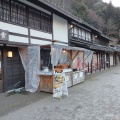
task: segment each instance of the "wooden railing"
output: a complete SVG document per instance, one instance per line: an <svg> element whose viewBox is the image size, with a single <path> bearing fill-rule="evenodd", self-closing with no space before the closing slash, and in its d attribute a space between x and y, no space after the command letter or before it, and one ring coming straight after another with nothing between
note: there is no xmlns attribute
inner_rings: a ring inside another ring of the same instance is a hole
<svg viewBox="0 0 120 120"><path fill-rule="evenodd" d="M99 40L93 40L84 36L72 33L71 33L70 37L70 41L73 40L71 41L78 42L85 43L93 45L96 44L97 45L108 46L108 44Z"/></svg>

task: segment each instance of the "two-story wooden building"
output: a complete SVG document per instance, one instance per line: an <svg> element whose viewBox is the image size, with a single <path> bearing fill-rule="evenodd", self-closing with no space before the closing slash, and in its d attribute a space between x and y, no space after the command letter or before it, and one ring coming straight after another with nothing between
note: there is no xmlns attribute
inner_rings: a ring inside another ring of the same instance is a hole
<svg viewBox="0 0 120 120"><path fill-rule="evenodd" d="M69 46L81 48L85 48L94 52L92 61L83 65L83 67L86 67L86 71L91 73L98 70L104 69L111 66L112 64L109 58L113 55L110 56L110 52L112 54L116 49L113 52L113 49L109 47L109 43L110 39L103 35L100 31L89 25L80 19L60 9L46 1L40 0L0 0L0 56L0 92L2 91L6 91L14 88L17 84L22 85L26 84L25 83L25 76L26 74L24 69L23 60L21 61L20 53L19 49L23 48L27 48L29 46L34 46L34 45L38 46L54 44L66 46ZM44 65L49 64L45 62L50 58L50 49L45 49L39 48L41 51L41 55L42 61L41 59L40 64Z"/></svg>
<svg viewBox="0 0 120 120"><path fill-rule="evenodd" d="M93 58L91 62L90 63L86 63L85 65L86 71L87 72L91 73L99 70L105 69L109 67L110 67L110 53L114 52L112 51L114 50L110 47L109 46L109 41L110 41L112 40L102 34L102 32L94 28L89 25L86 25L86 23L81 24L81 23L77 24L72 24L72 26L73 27L69 28L70 33L68 34L70 34L69 38L70 44L70 46L73 46L85 48L93 51Z"/></svg>

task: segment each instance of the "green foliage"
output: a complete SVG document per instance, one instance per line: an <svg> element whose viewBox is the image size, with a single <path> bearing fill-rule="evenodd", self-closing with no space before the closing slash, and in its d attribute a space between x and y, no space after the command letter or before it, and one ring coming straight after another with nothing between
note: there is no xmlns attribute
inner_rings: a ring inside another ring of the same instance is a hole
<svg viewBox="0 0 120 120"><path fill-rule="evenodd" d="M79 0L75 0L73 4L72 3L73 14L78 17L79 17L84 20L84 18L85 20L88 14L88 7L87 6L83 1Z"/></svg>
<svg viewBox="0 0 120 120"><path fill-rule="evenodd" d="M109 37L114 37L118 39L120 39L120 7L117 7L117 8L113 6L111 2L109 4L101 2L103 1L101 0L74 0L73 5L72 3L73 14L82 19L96 28L102 30L103 33Z"/></svg>

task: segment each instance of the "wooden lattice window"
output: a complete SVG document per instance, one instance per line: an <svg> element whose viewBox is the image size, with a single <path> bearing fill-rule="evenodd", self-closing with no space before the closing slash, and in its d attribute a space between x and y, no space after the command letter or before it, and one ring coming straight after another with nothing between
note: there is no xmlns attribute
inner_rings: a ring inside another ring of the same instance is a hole
<svg viewBox="0 0 120 120"><path fill-rule="evenodd" d="M2 11L1 19L8 21L10 20L10 11L9 0L3 0L1 3L2 7L1 5Z"/></svg>
<svg viewBox="0 0 120 120"><path fill-rule="evenodd" d="M40 30L48 32L52 32L52 22L51 15L45 13L41 11L26 5L20 2L19 2L12 0L0 0L0 19L3 20L11 22L17 24L21 25L26 26Z"/></svg>

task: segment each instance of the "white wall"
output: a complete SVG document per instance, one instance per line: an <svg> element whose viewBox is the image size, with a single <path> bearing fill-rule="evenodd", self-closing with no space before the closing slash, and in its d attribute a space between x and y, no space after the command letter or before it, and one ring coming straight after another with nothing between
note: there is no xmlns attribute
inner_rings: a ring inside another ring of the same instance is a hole
<svg viewBox="0 0 120 120"><path fill-rule="evenodd" d="M28 29L26 28L15 25L9 24L10 23L0 22L0 29L4 30L8 30L10 32L17 33L21 34L28 35Z"/></svg>
<svg viewBox="0 0 120 120"><path fill-rule="evenodd" d="M31 39L31 44L42 45L46 45L53 44L51 42L43 40Z"/></svg>
<svg viewBox="0 0 120 120"><path fill-rule="evenodd" d="M39 31L33 30L31 28L30 33L30 35L36 37L44 38L52 40L52 34Z"/></svg>
<svg viewBox="0 0 120 120"><path fill-rule="evenodd" d="M27 43L29 43L28 38L15 36L11 35L9 35L9 41L14 42Z"/></svg>
<svg viewBox="0 0 120 120"><path fill-rule="evenodd" d="M0 29L5 30L9 30L7 31L20 34L27 35L28 35L28 28L21 27L16 25L8 24L10 23L0 22ZM30 32L31 36L38 37L46 39L48 39L52 40L52 34L39 31L35 30L32 30L31 28ZM11 35L9 35L9 41L16 42L25 43L29 43L28 38L27 37L23 37ZM43 45L47 43L49 42L48 41L44 42L46 41L34 40L32 40L31 43L36 44L41 44ZM50 44L52 43L50 42L48 43Z"/></svg>
<svg viewBox="0 0 120 120"><path fill-rule="evenodd" d="M68 46L68 44L60 43L56 42L53 44L59 45Z"/></svg>
<svg viewBox="0 0 120 120"><path fill-rule="evenodd" d="M113 54L110 54L110 66L113 66Z"/></svg>
<svg viewBox="0 0 120 120"><path fill-rule="evenodd" d="M54 14L53 15L53 32L54 40L57 40L63 42L67 42L68 44L68 27L67 20L64 19Z"/></svg>

